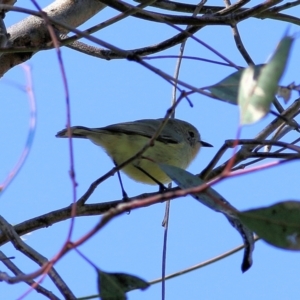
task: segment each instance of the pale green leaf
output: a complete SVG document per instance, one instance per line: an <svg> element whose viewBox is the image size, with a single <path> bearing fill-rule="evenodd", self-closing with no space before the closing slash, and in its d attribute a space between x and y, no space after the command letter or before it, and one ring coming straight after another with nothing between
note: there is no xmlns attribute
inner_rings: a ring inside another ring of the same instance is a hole
<svg viewBox="0 0 300 300"><path fill-rule="evenodd" d="M286 35L280 42L276 50L268 64L264 65L260 70L259 74L257 75L254 68L250 66L250 67L244 70L241 78L238 96L238 103L240 107L241 120L241 124L251 124L259 120L267 114L278 90L278 85L279 81L282 76L285 69L290 51L294 38Z"/></svg>
<svg viewBox="0 0 300 300"><path fill-rule="evenodd" d="M231 104L237 105L238 101L238 91L242 74L244 70L245 69L242 69L238 71L233 73L227 77L216 84L208 87L207 89L215 96L226 102L230 103ZM260 70L264 65L263 64L254 66L255 73L258 73Z"/></svg>
<svg viewBox="0 0 300 300"><path fill-rule="evenodd" d="M273 246L291 250L300 250L300 201L286 201L267 207L249 210L239 213L238 215L240 219L245 225L258 234L258 236Z"/></svg>

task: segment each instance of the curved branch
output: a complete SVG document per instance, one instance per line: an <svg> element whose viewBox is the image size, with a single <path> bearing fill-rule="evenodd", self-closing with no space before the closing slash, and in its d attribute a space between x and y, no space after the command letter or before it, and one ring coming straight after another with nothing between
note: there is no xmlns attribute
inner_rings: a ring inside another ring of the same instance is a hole
<svg viewBox="0 0 300 300"><path fill-rule="evenodd" d="M1 230L11 242L15 248L37 264L42 266L49 261L33 248L26 244L19 236L16 232L13 226L6 221L1 215L0 217L0 222ZM69 287L66 284L56 270L52 267L49 271L48 274L50 278L62 294L66 299L76 299ZM15 283L23 281L28 275L20 274L15 277L10 279L10 283ZM32 287L35 288L35 286ZM29 278L32 279L34 278Z"/></svg>
<svg viewBox="0 0 300 300"><path fill-rule="evenodd" d="M51 18L59 22L68 24L69 26L76 27L84 23L106 6L106 5L96 0L80 0L76 1L68 0L56 0L44 9L44 12ZM35 16L30 16L7 29L8 33L10 36L8 43L9 46L14 47L20 47L37 48L45 47L51 40L47 27L43 19ZM35 52L27 52L23 53L7 53L2 55L0 59L0 77L13 67L31 58ZM55 26L60 32L65 33L69 32L63 27ZM9 9L10 8L2 4L0 7Z"/></svg>
<svg viewBox="0 0 300 300"><path fill-rule="evenodd" d="M5 254L1 251L0 252L0 259L3 264L16 276L22 276L26 275L12 262L12 260L7 258ZM37 293L39 293L52 300L60 300L59 298L50 291L46 289L39 284L33 280L25 280L27 281L23 281L30 286L35 285L35 289ZM14 281L14 277L10 276L3 272L0 272L0 278L1 282L2 280L8 283L13 283Z"/></svg>
<svg viewBox="0 0 300 300"><path fill-rule="evenodd" d="M288 3L281 6L273 7L251 17L255 17L253 18L263 19L267 18L291 23L296 25L300 25L300 19L290 15L278 13L278 11L300 5L299 1L292 2ZM191 13L196 9L196 5L177 2L172 1L172 2L164 0L158 0L153 4L151 6L176 12ZM217 13L223 10L225 8L221 6L203 6L200 11L200 14L208 14ZM235 10L235 13L241 13L250 9L248 8L239 8ZM138 2L141 2L141 0L134 0Z"/></svg>
<svg viewBox="0 0 300 300"><path fill-rule="evenodd" d="M60 209L25 221L14 226L13 226L16 233L20 236L24 235L28 233L39 229L46 228L54 224L71 218L72 205L65 207ZM76 217L85 216L101 215L106 212L111 208L116 207L118 204L123 203L123 200L117 200L115 201L106 202L102 203L92 204L77 205L76 213ZM153 196L159 194L159 192L154 193L144 194L129 199L129 201L138 199L142 200L150 196ZM9 240L3 232L0 232L0 245L6 244Z"/></svg>
<svg viewBox="0 0 300 300"><path fill-rule="evenodd" d="M255 139L260 140L264 140L282 124L286 123L285 119L289 119L300 113L300 98L293 102L291 106L281 113L280 117L278 117L272 121L269 125L256 136ZM221 165L210 172L207 172L208 168L207 166L201 174L201 178L205 178L208 181L222 173L226 167L228 163L232 158L231 158L225 162ZM235 165L248 158L249 151L251 151L255 148L252 146L243 146L236 154L234 160Z"/></svg>
<svg viewBox="0 0 300 300"><path fill-rule="evenodd" d="M209 15L204 15L200 17L171 15L167 14L155 13L145 10L141 10L135 13L133 17L141 18L149 21L153 21L163 23L167 23L181 25L192 25L196 26L215 25L231 25L231 16L216 16L211 14ZM118 1L112 0L100 0L108 6L113 8L121 12L124 12L133 7L133 6L119 0Z"/></svg>

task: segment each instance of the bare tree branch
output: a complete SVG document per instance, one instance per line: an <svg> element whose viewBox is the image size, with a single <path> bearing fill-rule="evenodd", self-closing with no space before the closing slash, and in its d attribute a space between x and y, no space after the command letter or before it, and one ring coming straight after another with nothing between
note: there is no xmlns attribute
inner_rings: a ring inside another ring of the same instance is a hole
<svg viewBox="0 0 300 300"><path fill-rule="evenodd" d="M3 264L17 276L21 276L25 275L12 261L12 260L7 258L5 254L1 251L0 252L0 259ZM35 290L39 293L43 295L52 300L59 300L59 298L50 291L38 284L33 280L26 280L25 282L30 286L35 286ZM14 278L3 272L0 272L0 281L4 281L10 284L14 281Z"/></svg>
<svg viewBox="0 0 300 300"><path fill-rule="evenodd" d="M26 244L19 236L14 229L14 227L9 224L1 215L0 217L0 222L1 230L6 237L11 241L15 248L21 252L33 261L42 266L49 261L34 249ZM51 279L60 291L65 298L66 299L76 299L72 292L59 275L53 267L49 270L48 274ZM15 277L10 279L10 283L16 283L22 281L26 281L34 278L23 274L19 274ZM35 286L32 287L35 288Z"/></svg>
<svg viewBox="0 0 300 300"><path fill-rule="evenodd" d="M48 16L59 22L65 23L75 28L88 20L106 6L99 1L95 0L81 0L77 1L67 0L57 0L44 9ZM43 19L35 16L30 16L7 29L8 33L10 36L8 43L9 46L14 47L27 47L32 48L41 47L45 47L51 40L48 30ZM31 58L35 54L31 51L26 53L9 53L5 54L0 57L0 77L10 69L15 66ZM62 27L55 27L61 33L67 33L68 31Z"/></svg>

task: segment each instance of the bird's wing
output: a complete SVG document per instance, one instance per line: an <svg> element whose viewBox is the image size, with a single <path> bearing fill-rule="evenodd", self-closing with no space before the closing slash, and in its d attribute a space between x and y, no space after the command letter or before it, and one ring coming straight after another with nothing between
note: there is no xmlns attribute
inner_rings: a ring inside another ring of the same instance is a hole
<svg viewBox="0 0 300 300"><path fill-rule="evenodd" d="M94 129L95 130L100 130L118 133L122 133L130 135L139 135L150 138L152 137L160 125L163 119L147 119L145 120L139 120L131 122L128 122L111 125L105 127ZM171 129L170 126L166 129L164 126L164 128L156 140L165 143L178 143L181 141L180 137L176 131Z"/></svg>

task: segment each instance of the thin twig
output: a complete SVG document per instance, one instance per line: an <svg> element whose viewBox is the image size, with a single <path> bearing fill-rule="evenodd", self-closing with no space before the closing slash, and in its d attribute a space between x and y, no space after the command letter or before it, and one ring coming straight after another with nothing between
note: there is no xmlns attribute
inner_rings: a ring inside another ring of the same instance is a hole
<svg viewBox="0 0 300 300"><path fill-rule="evenodd" d="M25 243L19 236L14 229L14 227L9 224L1 215L0 217L0 222L1 230L9 239L17 250L21 252L26 256L39 265L43 266L48 263L48 260L34 249ZM58 289L66 299L76 299L72 292L53 267L47 273L52 281ZM15 283L23 281L31 280L37 276L43 274L43 269L38 270L40 271L34 273L30 275L26 275L20 274L15 277L10 279L10 283ZM33 285L32 288L35 288L35 285Z"/></svg>
<svg viewBox="0 0 300 300"><path fill-rule="evenodd" d="M128 50L142 56L152 54L161 51L158 49L164 50L169 48L181 42L185 37L183 36L177 35L173 37L155 45L156 46L150 46L137 49ZM266 10L253 17L261 19L269 18L271 19L278 20L291 23L296 25L300 25L300 19L290 15L269 12L269 10ZM88 54L91 55L106 59L111 59L124 58L124 56L121 56L117 53L110 50L105 50L94 47L93 51ZM24 47L9 47L5 48L0 48L0 51L4 53L33 52L37 52L37 51L50 49L53 47L38 47L34 48ZM178 3L172 1L172 10L176 11L193 12L195 8L195 5L182 4ZM18 7L14 7L6 5L0 5L0 9L4 9L18 12L27 13L35 16L40 17L39 13L35 11ZM217 13L224 8L223 7L213 6L204 6L202 11L209 14L213 13ZM166 9L168 3L161 1L156 1L162 4ZM238 9L237 12L243 12L248 9ZM156 13L150 12L155 16L152 21L155 21ZM194 29L193 27L193 31L198 30L196 25ZM52 19L51 22L56 23ZM142 15L138 17L143 18ZM87 48L87 54L89 51ZM84 48L83 44L81 47ZM173 16L168 16L171 18Z"/></svg>
<svg viewBox="0 0 300 300"><path fill-rule="evenodd" d="M254 65L254 63L252 59L244 46L242 41L238 30L237 25L233 25L232 28L233 35L237 48L249 66L250 65ZM229 0L228 1L229 3Z"/></svg>
<svg viewBox="0 0 300 300"><path fill-rule="evenodd" d="M22 168L29 154L33 144L36 128L36 103L35 96L33 92L33 88L30 67L24 64L23 67L26 77L27 83L23 91L27 92L30 114L29 121L29 125L27 137L24 148L16 164L12 169L12 170L4 181L0 186L0 195L3 195L3 192L17 175Z"/></svg>
<svg viewBox="0 0 300 300"><path fill-rule="evenodd" d="M224 253L208 260L200 263L193 266L177 272L175 272L166 276L165 278L166 280L174 278L181 275L186 274L190 272L201 268L216 262L225 258L241 250L245 247L244 244L243 244ZM160 278L147 282L151 285L161 282L162 278ZM253 239L256 241L260 240L259 239L257 236Z"/></svg>
<svg viewBox="0 0 300 300"><path fill-rule="evenodd" d="M265 159L266 158L261 158L253 160L248 163L241 164L232 169L232 172L237 171L235 170L245 169L246 167L254 164ZM272 153L279 153L285 150L286 148L287 147L282 147L282 148L275 151ZM298 143L300 140L300 138L298 138L290 143L288 143L292 145Z"/></svg>
<svg viewBox="0 0 300 300"><path fill-rule="evenodd" d="M73 194L72 200L73 204L71 214L71 221L68 233L67 240L68 241L70 240L73 232L74 226L74 219L76 215L76 206L77 192L76 188L77 186L75 172L74 160L73 141L71 137L70 131L71 123L71 107L69 91L67 77L63 61L59 43L54 29L48 16L42 9L35 0L31 0L34 5L40 12L49 32L53 44L55 48L58 60L64 88L66 105L66 126L69 132L69 140L68 138L69 146L69 150L70 168L69 173L72 185L72 196Z"/></svg>
<svg viewBox="0 0 300 300"><path fill-rule="evenodd" d="M255 137L255 139L260 140L264 140L282 124L286 122L280 117L278 117L274 120ZM283 112L280 115L286 119L290 119L295 117L300 111L300 99L297 99L292 105ZM230 160L228 160L222 164L218 167L208 173L206 169L208 170L206 166L205 170L201 173L201 178L204 179L209 180L217 176L222 173L222 172ZM254 146L244 146L236 153L235 160L235 165L246 159L248 154L252 151L253 147Z"/></svg>
<svg viewBox="0 0 300 300"><path fill-rule="evenodd" d="M169 200L167 201L166 202L165 213L163 221L164 231L163 245L162 264L162 300L166 299L165 298L165 282L164 278L166 273L167 247L167 241L168 233L169 225L168 227L169 221L169 220L171 201ZM185 39L180 46L179 55L175 69L174 80L174 84L172 91L172 104L173 106L176 102L176 96L177 84L179 76L180 68L182 62L182 58L184 51L185 46L187 39ZM202 0L196 8L192 16L196 16L201 9L201 7L205 4L206 0ZM175 109L171 117L175 119ZM173 183L169 183L169 188L171 188ZM188 29L192 26L187 26L186 31L188 31Z"/></svg>
<svg viewBox="0 0 300 300"><path fill-rule="evenodd" d="M229 0L228 0L228 4L230 5L226 5L226 0L224 1L226 6L224 9L219 10L216 14L217 15L225 15L231 13L231 14L236 11L243 6L249 2L251 1L249 0L242 0L235 2L237 3L231 4Z"/></svg>
<svg viewBox="0 0 300 300"><path fill-rule="evenodd" d="M131 8L126 11L125 11L114 17L90 28L83 31L87 34L91 34L96 32L124 19L127 17L132 15L136 13L138 11L134 8ZM60 41L61 45L65 45L70 46L70 42L71 43L82 37L79 35L75 35L71 37L69 37L61 36L63 37ZM158 0L147 0L137 6L137 8L142 9L155 3Z"/></svg>
<svg viewBox="0 0 300 300"><path fill-rule="evenodd" d="M231 64L218 61L209 59L202 58L194 56L190 56L182 55L181 58L184 59L188 59L193 60L206 62L210 63L224 66L233 67L235 68L236 67L231 65ZM177 55L155 55L151 56L147 56L143 57L143 60L147 60L160 59L174 58L178 59L180 57ZM241 69L244 67L238 66Z"/></svg>
<svg viewBox="0 0 300 300"><path fill-rule="evenodd" d="M243 20L247 19L251 17L256 16L270 8L275 5L283 1L284 0L266 0L266 1L251 8L244 10L246 11L239 12L235 15L233 19L235 22L239 22Z"/></svg>
<svg viewBox="0 0 300 300"><path fill-rule="evenodd" d="M297 6L300 4L300 1L299 0L292 2L288 2L282 5L274 7L269 9L268 12L275 13L277 13L284 10Z"/></svg>
<svg viewBox="0 0 300 300"><path fill-rule="evenodd" d="M27 281L23 281L30 286L35 286L35 290L39 293L43 295L52 300L59 300L60 298L55 295L50 291L38 284L33 280L25 280ZM16 277L25 275L9 258L8 260L6 256L1 250L0 253L0 259L3 264L12 272L13 272ZM4 281L10 284L14 279L14 278L3 272L0 272L0 281Z"/></svg>

